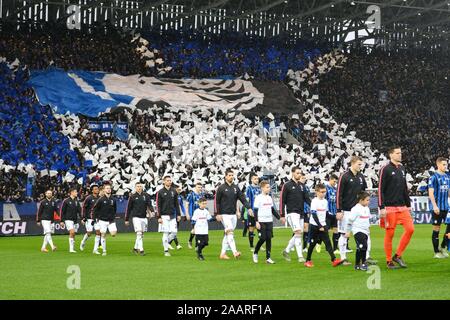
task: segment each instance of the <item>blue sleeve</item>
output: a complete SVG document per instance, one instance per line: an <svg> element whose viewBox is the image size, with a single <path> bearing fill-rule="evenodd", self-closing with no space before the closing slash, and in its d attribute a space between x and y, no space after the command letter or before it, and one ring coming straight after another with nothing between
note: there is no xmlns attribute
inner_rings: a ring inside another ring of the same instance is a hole
<svg viewBox="0 0 450 320"><path fill-rule="evenodd" d="M434 175L430 177L428 185L428 188L432 188L436 190L436 182L437 180L435 175Z"/></svg>
<svg viewBox="0 0 450 320"><path fill-rule="evenodd" d="M184 206L183 199L182 197L179 197L179 204L181 208L182 214L184 216L186 215L186 211Z"/></svg>

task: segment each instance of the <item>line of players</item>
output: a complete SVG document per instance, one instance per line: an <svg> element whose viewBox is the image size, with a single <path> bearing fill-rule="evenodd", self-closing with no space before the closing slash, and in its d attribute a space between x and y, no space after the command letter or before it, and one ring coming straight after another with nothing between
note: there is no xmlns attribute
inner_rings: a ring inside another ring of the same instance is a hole
<svg viewBox="0 0 450 320"><path fill-rule="evenodd" d="M136 235L133 253L144 255L143 237L148 225L148 218L156 216L159 224L158 231L163 234L162 241L165 255L170 257L171 242L175 242L177 249L181 249L177 236L178 224L182 215L193 223L188 243L190 249L195 236L197 257L203 261L202 249L208 245L208 222L215 219L224 225L224 234L220 259L230 259L226 252L230 249L236 259L242 254L235 248L234 231L241 214L236 201L241 200L244 207L245 222L249 232L249 244L253 252L253 261L258 263L258 252L266 243L266 263L274 263L271 257L271 239L273 235L273 216L281 220L283 224L287 221L294 233L282 255L287 261L291 261L290 252L295 248L299 261L310 267L314 266L311 260L312 251L317 244L324 243L334 266L351 264L347 259L349 235L352 231L357 245L355 269L367 270L367 264L377 263L370 256L370 213L368 208L369 196L365 191L367 185L361 171L364 161L359 157L352 157L349 169L339 178L332 173L327 184L318 184L315 189L316 197L310 201L305 176L298 167L292 168L292 179L285 183L280 195L280 213L276 211L270 192L270 185L265 180L259 184L259 177L254 174L250 176L250 184L244 194L234 182L234 171L226 170L225 183L218 187L214 200L215 216L208 212L201 184L197 183L189 195L185 206L177 188L173 187L171 177L163 177L163 186L156 194L156 211L152 206L150 196L143 191L142 184L137 184L135 192L129 197L124 223L128 225L131 217ZM118 232L115 223L116 202L111 195L111 185L105 184L101 189L97 186L91 186L91 195L86 198L81 206L77 200L77 189L71 189L69 197L64 200L59 209L49 189L38 209L37 221L42 223L44 233L43 252L48 252L47 245L56 250L51 238L53 222L59 220L61 225L69 231L69 252L75 252L75 224L80 216L87 229L80 245L80 250L84 250L86 242L95 230L94 254L106 254L106 234L108 230L113 237ZM391 256L393 231L403 211L398 208L410 208L406 184L406 175L401 163L401 148L392 148L389 152L391 162L380 170L379 204L382 226L386 229L385 246L387 265L390 269L398 268L394 263L407 267L401 256L414 231L411 216L401 223L405 230L395 255ZM433 246L436 258L449 257L445 248L449 233L449 224L439 249L439 225L444 222L448 212L448 188L450 180L446 173L448 164L445 158L437 158L438 171L430 179L429 192L435 216L433 220ZM254 249L255 228L258 232L259 240ZM332 245L328 235L328 230L332 230ZM396 170L399 181L394 181ZM340 260L335 257L339 252ZM307 251L307 258L302 256Z"/></svg>

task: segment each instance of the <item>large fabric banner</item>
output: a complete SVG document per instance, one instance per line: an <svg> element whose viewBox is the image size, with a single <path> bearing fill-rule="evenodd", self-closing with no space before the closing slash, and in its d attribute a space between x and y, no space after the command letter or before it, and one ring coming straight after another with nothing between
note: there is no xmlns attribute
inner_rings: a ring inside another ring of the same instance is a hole
<svg viewBox="0 0 450 320"><path fill-rule="evenodd" d="M204 108L218 108L224 110L249 110L263 103L264 94L260 92L253 86L252 82L240 79L229 80L215 79L159 79L152 77L142 77L138 75L123 76L116 74L111 74L100 72L76 71L66 71L58 69L49 69L41 71L32 71L30 83L37 93L40 104L51 105L57 113L63 114L67 112L95 117L104 112L112 111L116 107L129 105L135 106L142 100L168 105L176 108L193 110Z"/></svg>

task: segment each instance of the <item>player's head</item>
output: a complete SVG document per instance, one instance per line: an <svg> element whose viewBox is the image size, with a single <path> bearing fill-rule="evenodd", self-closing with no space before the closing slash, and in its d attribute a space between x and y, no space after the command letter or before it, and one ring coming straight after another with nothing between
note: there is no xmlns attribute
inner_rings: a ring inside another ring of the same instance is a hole
<svg viewBox="0 0 450 320"><path fill-rule="evenodd" d="M330 174L329 179L329 185L333 187L335 187L338 181L338 176L335 174Z"/></svg>
<svg viewBox="0 0 450 320"><path fill-rule="evenodd" d="M318 184L317 184L315 188L315 192L316 196L320 199L324 199L326 194L326 186L324 184L320 183Z"/></svg>
<svg viewBox="0 0 450 320"><path fill-rule="evenodd" d="M104 186L100 186L99 189L99 195L100 197L104 196L105 192L104 194Z"/></svg>
<svg viewBox="0 0 450 320"><path fill-rule="evenodd" d="M350 162L350 166L352 170L352 171L356 172L360 172L362 170L363 166L363 159L359 156L352 156Z"/></svg>
<svg viewBox="0 0 450 320"><path fill-rule="evenodd" d="M47 199L51 199L53 195L53 191L49 189L45 191L45 196Z"/></svg>
<svg viewBox="0 0 450 320"><path fill-rule="evenodd" d="M143 189L143 184L139 182L135 184L135 191L138 193L142 193Z"/></svg>
<svg viewBox="0 0 450 320"><path fill-rule="evenodd" d="M370 201L370 197L369 193L365 191L362 191L358 193L357 197L358 203L366 207L368 206Z"/></svg>
<svg viewBox="0 0 450 320"><path fill-rule="evenodd" d="M112 191L111 185L108 183L106 184L104 184L103 187L103 191L105 195L109 197L111 195Z"/></svg>
<svg viewBox="0 0 450 320"><path fill-rule="evenodd" d="M233 183L234 179L234 172L231 168L227 168L229 169L226 169L225 174L225 181L229 184Z"/></svg>
<svg viewBox="0 0 450 320"><path fill-rule="evenodd" d="M300 183L305 184L307 180L307 179L306 175L302 172L301 176L300 177Z"/></svg>
<svg viewBox="0 0 450 320"><path fill-rule="evenodd" d="M391 161L398 162L400 163L402 160L402 152L400 147L398 146L393 146L395 147L391 147L388 151L388 154Z"/></svg>
<svg viewBox="0 0 450 320"><path fill-rule="evenodd" d="M175 188L177 193L179 194L182 192L182 188L181 185L176 185L174 186Z"/></svg>
<svg viewBox="0 0 450 320"><path fill-rule="evenodd" d="M250 174L250 175L249 179L251 184L254 185L258 185L259 181L259 178L257 174L253 172L251 173Z"/></svg>
<svg viewBox="0 0 450 320"><path fill-rule="evenodd" d="M446 158L442 157L438 157L436 161L437 169L441 172L446 172L448 169L448 160Z"/></svg>
<svg viewBox="0 0 450 320"><path fill-rule="evenodd" d="M97 197L99 194L99 186L95 184L91 185L90 188L91 194Z"/></svg>
<svg viewBox="0 0 450 320"><path fill-rule="evenodd" d="M262 181L260 184L261 192L266 195L270 193L271 187L270 189L270 185L268 181Z"/></svg>
<svg viewBox="0 0 450 320"><path fill-rule="evenodd" d="M78 194L78 191L76 187L71 187L69 190L69 196L72 198L76 198Z"/></svg>
<svg viewBox="0 0 450 320"><path fill-rule="evenodd" d="M200 209L205 209L207 206L207 202L206 198L203 197L199 199L198 202Z"/></svg>
<svg viewBox="0 0 450 320"><path fill-rule="evenodd" d="M167 175L163 177L163 183L164 187L169 188L172 186L172 178L169 176Z"/></svg>
<svg viewBox="0 0 450 320"><path fill-rule="evenodd" d="M194 187L195 194L196 193L198 194L201 193L203 187L202 184L203 183L197 182Z"/></svg>
<svg viewBox="0 0 450 320"><path fill-rule="evenodd" d="M292 178L296 181L300 181L301 177L302 175L303 177L303 174L301 170L298 166L294 166L293 168L292 166L291 172Z"/></svg>

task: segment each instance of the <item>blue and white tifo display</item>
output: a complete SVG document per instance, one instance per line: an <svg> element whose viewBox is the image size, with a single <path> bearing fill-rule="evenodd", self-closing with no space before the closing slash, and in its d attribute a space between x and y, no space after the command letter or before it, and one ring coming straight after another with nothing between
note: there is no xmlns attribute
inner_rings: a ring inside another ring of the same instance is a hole
<svg viewBox="0 0 450 320"><path fill-rule="evenodd" d="M66 71L54 68L41 71L32 71L29 83L33 86L42 105L51 105L56 112L62 114L71 113L95 117L104 112L108 112L119 106L136 106L140 101L145 100L157 103L162 103L176 108L194 110L204 108L218 108L222 110L249 110L263 103L264 94L258 91L250 81L239 79L162 79L151 77L142 77L138 75L123 76L101 72L77 71Z"/></svg>
<svg viewBox="0 0 450 320"><path fill-rule="evenodd" d="M31 235L42 235L42 228L35 223L38 203L34 202L21 204L0 202L0 236ZM431 224L433 215L430 210L429 198L425 196L413 196L411 199L412 214L414 215L414 224ZM133 232L125 227L123 221L126 205L126 201L117 201L117 226L119 232ZM374 226L379 224L377 201L377 197L372 197L369 205L371 212L371 222ZM149 225L149 231L157 231L157 222ZM180 224L180 230L191 230L189 221L185 226ZM221 225L215 226L213 222L210 229L221 229ZM56 233L64 234L66 231L58 227ZM213 208L212 200L208 202L208 207ZM450 214L448 215L446 223L450 223ZM79 228L85 228L80 223ZM278 199L275 199L275 203L278 203ZM280 226L279 222L274 223Z"/></svg>

